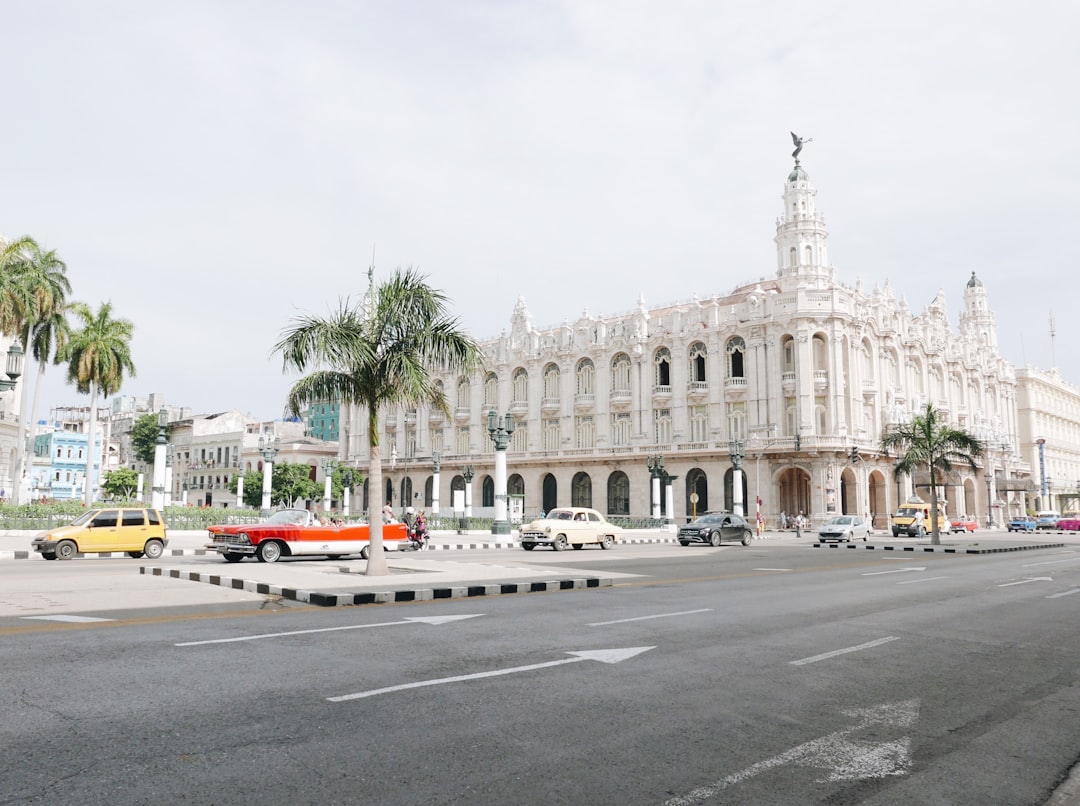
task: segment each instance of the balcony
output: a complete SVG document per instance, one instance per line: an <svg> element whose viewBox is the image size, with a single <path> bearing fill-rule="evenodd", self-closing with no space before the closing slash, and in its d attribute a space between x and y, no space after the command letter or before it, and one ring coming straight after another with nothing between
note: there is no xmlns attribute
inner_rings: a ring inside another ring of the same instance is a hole
<svg viewBox="0 0 1080 806"><path fill-rule="evenodd" d="M511 400L510 407L510 411L516 418L521 419L528 413L528 401L523 399Z"/></svg>
<svg viewBox="0 0 1080 806"><path fill-rule="evenodd" d="M557 413L561 410L561 400L557 397L543 397L541 403L542 414L549 415Z"/></svg>
<svg viewBox="0 0 1080 806"><path fill-rule="evenodd" d="M469 422L471 415L471 411L469 407L465 406L458 406L454 411L454 420L460 424Z"/></svg>
<svg viewBox="0 0 1080 806"><path fill-rule="evenodd" d="M610 393L609 400L609 407L611 411L618 412L624 412L630 409L632 402L632 393L630 389L615 389Z"/></svg>
<svg viewBox="0 0 1080 806"><path fill-rule="evenodd" d="M689 381L687 389L688 400L699 401L705 398L708 393L708 381Z"/></svg>
<svg viewBox="0 0 1080 806"><path fill-rule="evenodd" d="M595 394L576 394L574 399L575 409L579 411L592 411L595 407Z"/></svg>
<svg viewBox="0 0 1080 806"><path fill-rule="evenodd" d="M823 394L828 388L829 384L828 371L826 370L814 370L813 374L814 388L816 394Z"/></svg>
<svg viewBox="0 0 1080 806"><path fill-rule="evenodd" d="M725 379L725 392L730 395L740 395L746 392L747 388L747 382L746 378L740 377L729 377Z"/></svg>
<svg viewBox="0 0 1080 806"><path fill-rule="evenodd" d="M672 397L672 387L669 385L658 385L653 386L652 394L654 401L670 401Z"/></svg>
<svg viewBox="0 0 1080 806"><path fill-rule="evenodd" d="M795 393L796 385L796 373L793 371L786 371L782 373L781 380L783 395L790 396Z"/></svg>

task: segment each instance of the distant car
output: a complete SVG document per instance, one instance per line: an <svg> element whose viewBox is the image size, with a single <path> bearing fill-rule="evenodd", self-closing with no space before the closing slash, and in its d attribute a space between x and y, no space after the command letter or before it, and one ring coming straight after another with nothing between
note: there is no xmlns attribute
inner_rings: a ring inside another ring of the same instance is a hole
<svg viewBox="0 0 1080 806"><path fill-rule="evenodd" d="M522 548L528 552L538 546L548 546L557 551L563 551L569 544L575 549L581 549L587 544L597 544L603 549L610 549L623 536L622 528L607 521L605 517L595 509L575 507L553 509L543 517L521 527L519 534Z"/></svg>
<svg viewBox="0 0 1080 806"><path fill-rule="evenodd" d="M1036 513L1036 530L1056 530L1058 522L1061 518L1061 514L1055 511L1041 511Z"/></svg>
<svg viewBox="0 0 1080 806"><path fill-rule="evenodd" d="M1025 515L1012 518L1007 524L1007 530L1010 532L1035 532L1037 527L1036 523L1036 519L1030 516Z"/></svg>
<svg viewBox="0 0 1080 806"><path fill-rule="evenodd" d="M79 554L100 553L127 553L130 557L156 559L161 557L168 542L164 520L157 509L112 507L87 510L69 525L51 529L40 533L31 543L32 549L47 560L68 560Z"/></svg>
<svg viewBox="0 0 1080 806"><path fill-rule="evenodd" d="M851 542L861 538L865 543L869 532L867 521L860 515L843 515L830 518L821 525L818 535L821 542L835 541L840 542Z"/></svg>
<svg viewBox="0 0 1080 806"><path fill-rule="evenodd" d="M1075 532L1080 531L1080 517L1064 517L1057 522L1057 530L1062 531Z"/></svg>
<svg viewBox="0 0 1080 806"><path fill-rule="evenodd" d="M950 519L950 532L963 532L967 533L976 531L978 524L976 518L965 516L958 516Z"/></svg>
<svg viewBox="0 0 1080 806"><path fill-rule="evenodd" d="M263 522L252 524L211 525L208 529L210 542L206 547L217 552L229 563L241 562L245 557L254 556L259 562L270 563L276 562L283 556L323 556L335 559L346 555L359 554L364 560L369 558L369 524L321 525L315 513L302 509L282 509ZM406 524L382 524L384 550L395 550L406 537Z"/></svg>
<svg viewBox="0 0 1080 806"><path fill-rule="evenodd" d="M739 515L728 512L705 513L690 523L680 527L677 538L682 546L693 544L706 544L716 547L725 541L736 541L746 545L750 544L754 531L749 522Z"/></svg>

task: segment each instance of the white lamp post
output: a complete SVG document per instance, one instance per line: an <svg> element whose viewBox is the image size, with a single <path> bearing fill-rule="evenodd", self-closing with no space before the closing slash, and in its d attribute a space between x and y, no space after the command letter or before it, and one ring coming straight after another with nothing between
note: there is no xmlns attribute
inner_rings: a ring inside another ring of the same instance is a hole
<svg viewBox="0 0 1080 806"><path fill-rule="evenodd" d="M164 406L159 410L158 417L159 431L155 446L152 486L152 507L160 510L164 509L165 499L166 464L167 448L166 429L168 422L168 412Z"/></svg>
<svg viewBox="0 0 1080 806"><path fill-rule="evenodd" d="M662 454L658 455L649 455L647 458L647 466L650 472L651 480L651 518L659 520L661 516L661 479L665 474L664 458Z"/></svg>
<svg viewBox="0 0 1080 806"><path fill-rule="evenodd" d="M732 477L733 486L732 493L732 507L734 514L744 516L742 475L741 462L744 457L742 440L730 440L729 445L730 456L733 468Z"/></svg>
<svg viewBox="0 0 1080 806"><path fill-rule="evenodd" d="M264 461L263 470L263 483L261 507L261 515L265 516L269 514L271 502L273 462L280 448L280 437L275 437L272 443L260 435L258 447L260 453Z"/></svg>
<svg viewBox="0 0 1080 806"><path fill-rule="evenodd" d="M512 415L507 412L502 423L493 409L488 416L488 427L489 435L495 445L496 454L495 471L495 516L492 528L492 534L499 535L510 535L510 526L507 516L507 479L506 450L511 440L514 429L514 423Z"/></svg>
<svg viewBox="0 0 1080 806"><path fill-rule="evenodd" d="M323 508L324 513L329 513L331 509L332 497L332 479L333 473L336 467L336 462L331 458L324 460L324 485Z"/></svg>
<svg viewBox="0 0 1080 806"><path fill-rule="evenodd" d="M441 471L439 450L435 450L432 455L433 467L432 500L431 515L436 516L439 514L440 504L440 471Z"/></svg>

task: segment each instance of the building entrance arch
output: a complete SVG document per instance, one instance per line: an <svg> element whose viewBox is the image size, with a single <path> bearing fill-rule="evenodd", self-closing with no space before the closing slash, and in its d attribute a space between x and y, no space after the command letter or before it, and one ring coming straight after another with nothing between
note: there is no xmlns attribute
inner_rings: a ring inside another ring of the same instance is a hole
<svg viewBox="0 0 1080 806"><path fill-rule="evenodd" d="M542 483L542 507L545 512L549 512L558 507L558 484L554 475L549 473L544 476Z"/></svg>
<svg viewBox="0 0 1080 806"><path fill-rule="evenodd" d="M778 479L779 495L782 510L790 516L797 516L800 512L809 517L811 510L810 487L810 476L802 467L789 467L780 472Z"/></svg>
<svg viewBox="0 0 1080 806"><path fill-rule="evenodd" d="M869 509L872 528L886 530L890 527L888 518L889 508L887 499L888 487L883 473L878 470L872 470L869 475Z"/></svg>
<svg viewBox="0 0 1080 806"><path fill-rule="evenodd" d="M708 478L705 472L699 468L693 468L686 474L685 495L685 511L690 518L707 511L709 507L708 484ZM696 503L692 501L691 497L694 493L698 494Z"/></svg>

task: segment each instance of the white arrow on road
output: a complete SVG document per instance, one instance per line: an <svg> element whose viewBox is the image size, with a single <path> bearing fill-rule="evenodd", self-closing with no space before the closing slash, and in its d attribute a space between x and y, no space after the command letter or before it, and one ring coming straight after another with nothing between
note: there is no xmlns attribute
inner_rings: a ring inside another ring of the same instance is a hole
<svg viewBox="0 0 1080 806"><path fill-rule="evenodd" d="M456 615L421 617L408 617L401 621L322 628L243 636L237 637L178 643L174 645L180 647L250 641L271 638L370 628L407 625L413 623L423 623L435 625L478 617L484 614L473 614L471 615Z"/></svg>
<svg viewBox="0 0 1080 806"><path fill-rule="evenodd" d="M1051 577L1038 577L1034 578L1028 578L1013 582L1000 584L999 587L1004 587L1018 585L1038 581L1053 581Z"/></svg>
<svg viewBox="0 0 1080 806"><path fill-rule="evenodd" d="M928 569L925 567L905 567L907 568L892 569L884 571L863 573L862 576L871 576L907 572L912 572L916 571L920 572Z"/></svg>
<svg viewBox="0 0 1080 806"><path fill-rule="evenodd" d="M774 768L791 763L824 769L827 776L818 779L818 783L879 778L906 774L911 766L911 741L907 736L885 742L851 739L852 734L873 726L912 727L919 715L919 700L912 699L865 708L845 710L843 714L858 720L855 725L797 746L709 785L693 790L685 795L665 801L664 806L688 806L708 800L726 788Z"/></svg>
<svg viewBox="0 0 1080 806"><path fill-rule="evenodd" d="M417 682L327 698L331 702L341 702L415 688L425 687L457 682L468 681L529 671L589 660L593 660L611 664L617 663L655 648L651 646L615 649L572 652L565 653L575 657L541 663L490 671Z"/></svg>

